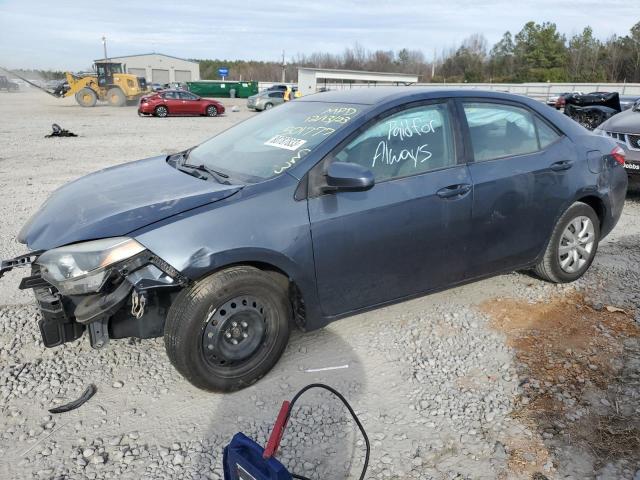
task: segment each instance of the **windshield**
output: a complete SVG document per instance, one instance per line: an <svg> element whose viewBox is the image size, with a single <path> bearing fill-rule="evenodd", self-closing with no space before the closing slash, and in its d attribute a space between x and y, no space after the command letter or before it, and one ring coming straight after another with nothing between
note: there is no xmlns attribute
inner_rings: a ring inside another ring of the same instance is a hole
<svg viewBox="0 0 640 480"><path fill-rule="evenodd" d="M229 175L234 179L254 183L279 175L299 162L325 140L349 123L360 114L364 107L360 105L312 102L298 102L294 101L257 115L219 134L190 151L188 157L189 164L203 165Z"/></svg>

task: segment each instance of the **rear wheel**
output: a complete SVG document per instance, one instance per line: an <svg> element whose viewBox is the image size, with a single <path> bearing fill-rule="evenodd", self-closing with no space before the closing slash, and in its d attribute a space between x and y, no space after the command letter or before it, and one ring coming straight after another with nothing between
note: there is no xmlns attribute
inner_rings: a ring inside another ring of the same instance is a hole
<svg viewBox="0 0 640 480"><path fill-rule="evenodd" d="M123 107L126 103L126 97L123 92L120 88L115 87L108 90L107 95L107 100L110 106L119 107Z"/></svg>
<svg viewBox="0 0 640 480"><path fill-rule="evenodd" d="M233 391L249 386L265 375L276 363L285 349L289 336L289 324L292 317L292 311L284 282L275 282L270 274L249 266L239 266L220 271L200 281L181 292L171 307L166 320L164 340L168 357L179 372L196 387L213 391Z"/></svg>
<svg viewBox="0 0 640 480"><path fill-rule="evenodd" d="M598 247L600 232L600 224L598 216L590 206L581 202L576 202L568 208L558 221L555 227L543 258L533 271L544 280L556 283L565 283L575 281L585 273L593 261Z"/></svg>
<svg viewBox="0 0 640 480"><path fill-rule="evenodd" d="M91 89L86 86L76 93L75 97L78 104L84 107L92 107L96 105L97 100L97 96L95 92Z"/></svg>
<svg viewBox="0 0 640 480"><path fill-rule="evenodd" d="M207 116L211 117L215 117L218 115L218 111L216 107L212 105L211 105L206 108L206 112Z"/></svg>
<svg viewBox="0 0 640 480"><path fill-rule="evenodd" d="M168 116L168 109L166 106L162 105L159 105L161 106L156 107L154 112L155 116L163 118Z"/></svg>

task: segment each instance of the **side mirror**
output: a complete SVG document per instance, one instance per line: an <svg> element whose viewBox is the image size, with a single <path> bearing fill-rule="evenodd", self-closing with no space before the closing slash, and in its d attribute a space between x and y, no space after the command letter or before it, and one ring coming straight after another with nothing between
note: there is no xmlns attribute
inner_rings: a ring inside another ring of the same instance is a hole
<svg viewBox="0 0 640 480"><path fill-rule="evenodd" d="M375 183L373 172L369 169L358 164L342 162L332 162L328 168L326 176L326 184L325 191L365 191L371 189Z"/></svg>

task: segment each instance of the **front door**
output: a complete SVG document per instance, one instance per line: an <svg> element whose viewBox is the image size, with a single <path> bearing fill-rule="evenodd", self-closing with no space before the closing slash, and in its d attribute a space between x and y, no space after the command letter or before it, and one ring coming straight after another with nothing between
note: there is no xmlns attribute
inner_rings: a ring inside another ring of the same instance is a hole
<svg viewBox="0 0 640 480"><path fill-rule="evenodd" d="M341 192L311 196L308 201L319 297L326 315L336 315L434 289L459 281L463 276L467 262L466 243L470 229L472 189L468 167L457 162L454 119L448 102L430 103L396 111L374 122L355 137L344 142L329 159L314 168L326 168L328 161L352 162L365 166L374 172L376 183L372 190L361 192Z"/></svg>
<svg viewBox="0 0 640 480"><path fill-rule="evenodd" d="M181 112L185 114L197 115L204 112L200 112L201 106L197 96L185 91L181 91L177 92L180 98L182 106L181 107Z"/></svg>
<svg viewBox="0 0 640 480"><path fill-rule="evenodd" d="M473 240L470 244L470 262L467 274L469 278L521 267L533 262L545 247L557 218L568 201L567 192L576 191L571 185L576 155L571 142L536 113L522 105L491 100L470 100L461 102L469 131L467 137L475 161L469 166L474 186L473 215Z"/></svg>

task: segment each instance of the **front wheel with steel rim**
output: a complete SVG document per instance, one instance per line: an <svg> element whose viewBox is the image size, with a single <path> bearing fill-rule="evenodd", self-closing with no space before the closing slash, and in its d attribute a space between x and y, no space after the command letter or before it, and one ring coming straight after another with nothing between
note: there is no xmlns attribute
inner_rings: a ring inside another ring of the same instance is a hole
<svg viewBox="0 0 640 480"><path fill-rule="evenodd" d="M165 326L165 347L170 360L177 370L196 387L213 391L234 391L250 385L262 377L276 364L288 342L292 311L285 282L275 282L272 274L247 266L237 266L217 272L187 288L180 293L169 310Z"/></svg>
<svg viewBox="0 0 640 480"><path fill-rule="evenodd" d="M534 270L537 275L546 280L557 283L564 283L574 281L583 275L592 263L598 246L600 231L600 221L593 208L583 202L576 202L561 216L555 227L543 258L536 266Z"/></svg>

